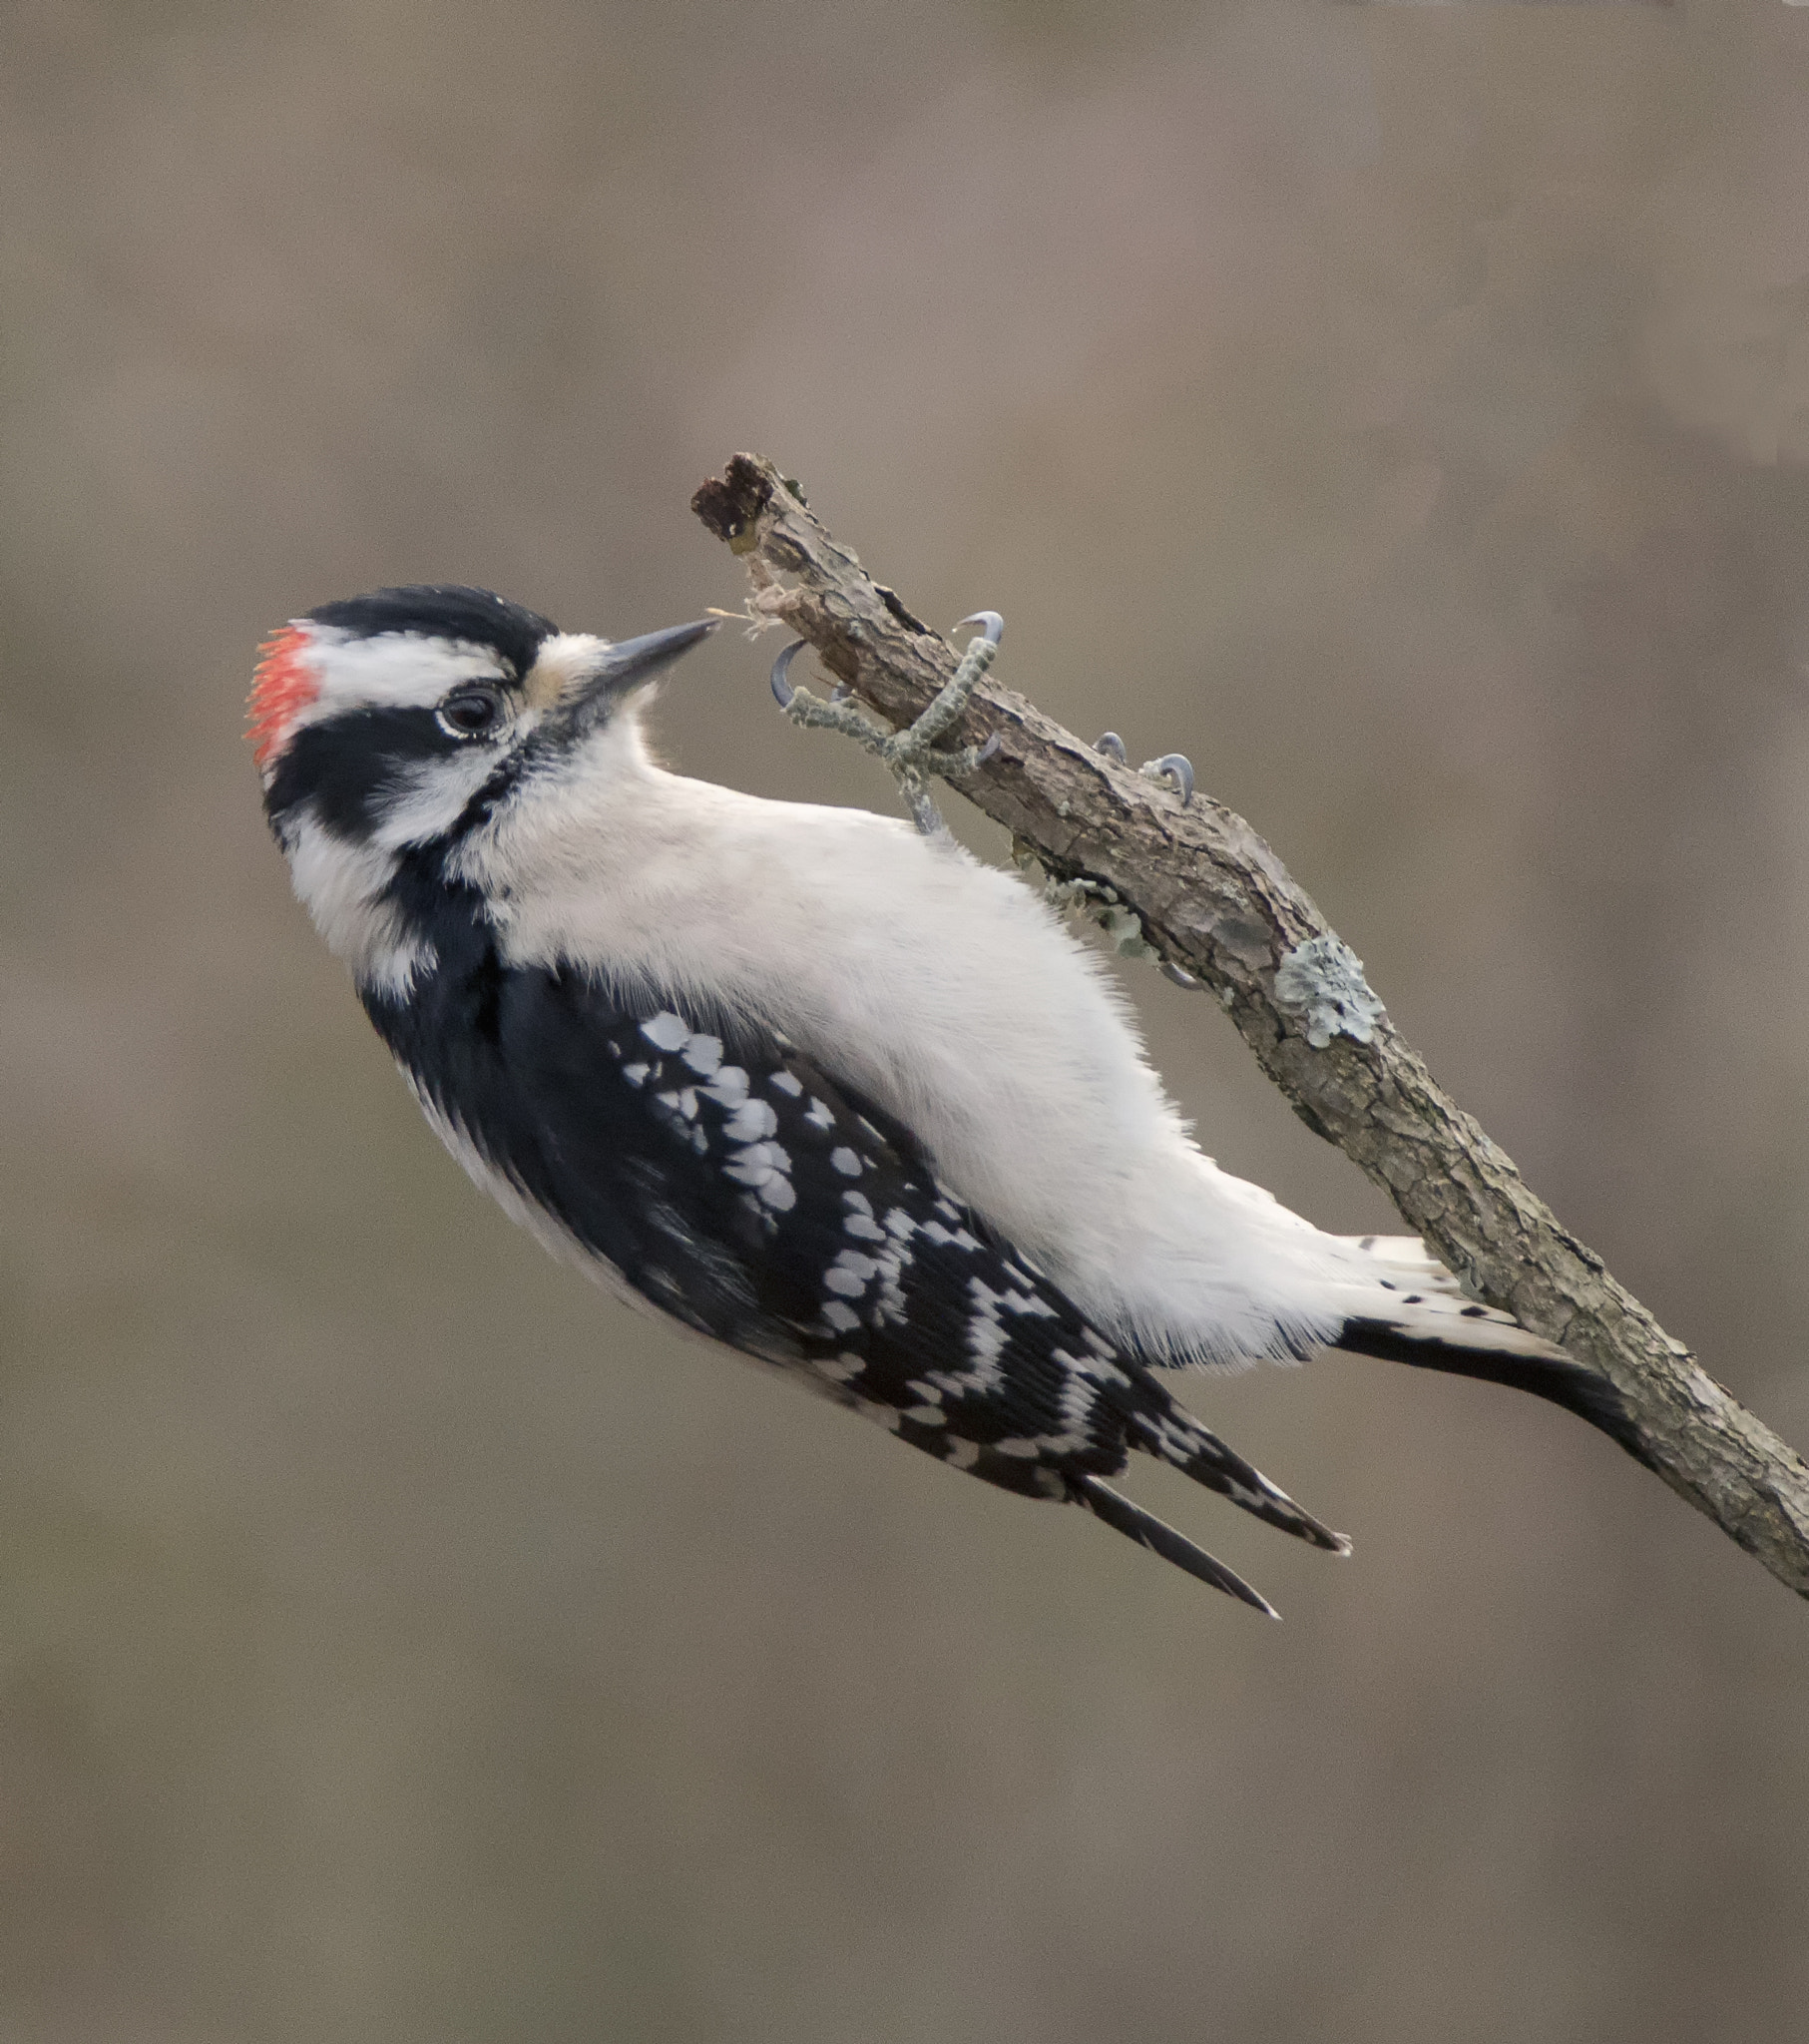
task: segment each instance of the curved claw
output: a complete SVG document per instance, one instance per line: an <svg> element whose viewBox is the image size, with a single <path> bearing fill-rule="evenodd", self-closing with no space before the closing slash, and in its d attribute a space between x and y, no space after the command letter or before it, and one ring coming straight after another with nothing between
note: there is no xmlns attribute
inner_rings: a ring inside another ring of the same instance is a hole
<svg viewBox="0 0 1809 2044"><path fill-rule="evenodd" d="M1176 985L1186 989L1198 988L1199 981L1191 974L1171 961L1163 960L1160 969L1164 976Z"/></svg>
<svg viewBox="0 0 1809 2044"><path fill-rule="evenodd" d="M979 626L987 643L996 647L1001 641L1004 628L1003 616L994 611L980 611L958 622L953 629L959 631L968 626Z"/></svg>
<svg viewBox="0 0 1809 2044"><path fill-rule="evenodd" d="M1170 753L1151 763L1154 773L1166 775L1172 782L1184 807L1190 800L1194 789L1194 773L1189 759L1177 753Z"/></svg>
<svg viewBox="0 0 1809 2044"><path fill-rule="evenodd" d="M775 660L770 675L770 687L775 700L781 709L788 709L796 692L787 679L788 671L795 657L808 643L801 638L792 642L782 649Z"/></svg>
<svg viewBox="0 0 1809 2044"><path fill-rule="evenodd" d="M975 764L976 767L987 763L997 756L1001 746L1001 734L995 732L983 744L976 755Z"/></svg>
<svg viewBox="0 0 1809 2044"><path fill-rule="evenodd" d="M1097 753L1110 758L1121 765L1128 764L1128 756L1124 742L1115 731L1106 731L1096 742L1094 749Z"/></svg>

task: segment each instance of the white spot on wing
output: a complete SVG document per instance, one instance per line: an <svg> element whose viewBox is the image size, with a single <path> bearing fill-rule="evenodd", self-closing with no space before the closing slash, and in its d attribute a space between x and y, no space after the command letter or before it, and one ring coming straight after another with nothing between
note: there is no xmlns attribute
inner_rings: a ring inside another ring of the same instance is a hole
<svg viewBox="0 0 1809 2044"><path fill-rule="evenodd" d="M740 1150L723 1167L725 1174L739 1183L752 1187L762 1186L776 1173L785 1169L789 1160L774 1146L766 1144L752 1144Z"/></svg>
<svg viewBox="0 0 1809 2044"><path fill-rule="evenodd" d="M737 1108L724 1125L724 1132L730 1140L743 1142L756 1141L775 1133L778 1125L777 1115L769 1103L749 1098Z"/></svg>
<svg viewBox="0 0 1809 2044"><path fill-rule="evenodd" d="M703 1090L720 1104L731 1109L737 1108L748 1097L748 1081L746 1072L738 1066L722 1066Z"/></svg>
<svg viewBox="0 0 1809 2044"><path fill-rule="evenodd" d="M713 1074L721 1064L722 1044L714 1035L697 1034L691 1036L682 1051L683 1062L700 1077L707 1077Z"/></svg>

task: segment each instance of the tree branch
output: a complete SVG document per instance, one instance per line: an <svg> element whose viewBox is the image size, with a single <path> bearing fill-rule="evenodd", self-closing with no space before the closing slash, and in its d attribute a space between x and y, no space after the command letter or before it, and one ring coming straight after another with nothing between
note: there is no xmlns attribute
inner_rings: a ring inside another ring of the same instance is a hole
<svg viewBox="0 0 1809 2044"><path fill-rule="evenodd" d="M957 785L1059 881L1080 882L1121 921L1133 914L1153 952L1204 982L1227 1010L1261 1066L1311 1129L1349 1154L1474 1292L1564 1348L1598 1379L1620 1443L1800 1595L1809 1596L1809 1468L1700 1367L1525 1184L1512 1161L1437 1084L1364 983L1360 965L1247 821L1202 794L1183 806L1174 791L1096 752L1015 693L983 683L960 738L1000 737L997 755ZM956 654L834 540L770 462L740 454L693 496L696 515L744 561L753 583L752 613L782 622L810 643L826 667L895 726L917 717L954 671Z"/></svg>

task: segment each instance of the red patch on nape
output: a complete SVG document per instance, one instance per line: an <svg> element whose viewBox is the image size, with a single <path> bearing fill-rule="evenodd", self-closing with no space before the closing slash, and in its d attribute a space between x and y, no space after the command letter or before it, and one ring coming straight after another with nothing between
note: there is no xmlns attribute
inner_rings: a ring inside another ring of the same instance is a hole
<svg viewBox="0 0 1809 2044"><path fill-rule="evenodd" d="M247 705L248 726L246 736L252 747L255 762L260 771L282 748L298 715L317 699L321 686L307 659L308 635L303 627L292 624L282 628L259 646L259 659Z"/></svg>

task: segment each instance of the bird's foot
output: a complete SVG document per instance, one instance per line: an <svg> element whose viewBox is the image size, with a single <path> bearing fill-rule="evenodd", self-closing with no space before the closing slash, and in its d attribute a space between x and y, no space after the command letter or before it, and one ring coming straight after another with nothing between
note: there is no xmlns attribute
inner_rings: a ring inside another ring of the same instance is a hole
<svg viewBox="0 0 1809 2044"><path fill-rule="evenodd" d="M1194 787L1194 771L1187 757L1178 753L1171 753L1143 764L1137 770L1146 777L1169 780L1183 807L1190 802Z"/></svg>
<svg viewBox="0 0 1809 2044"><path fill-rule="evenodd" d="M771 690L784 713L801 727L834 730L850 737L885 764L897 779L918 829L928 836L943 833L947 827L926 784L932 778L957 778L973 771L999 750L997 734L983 744L942 752L935 743L963 717L976 686L993 664L1003 631L1003 620L996 612L983 612L962 620L960 626L979 625L982 633L970 642L953 676L911 726L890 733L861 710L845 701L846 687L839 685L827 701L789 683L788 668L805 641L795 641L780 652L771 673Z"/></svg>
<svg viewBox="0 0 1809 2044"><path fill-rule="evenodd" d="M1184 808L1190 801L1194 787L1194 775L1190 761L1184 755L1172 753L1142 764L1138 770L1145 777L1168 779ZM1095 751L1122 765L1129 765L1128 755L1123 739L1115 731L1106 731L1096 742ZM1170 960L1162 960L1159 965L1163 975L1186 990L1196 988L1200 983L1194 976Z"/></svg>
<svg viewBox="0 0 1809 2044"><path fill-rule="evenodd" d="M1194 771L1187 757L1178 753L1171 753L1142 764L1137 770L1144 776L1169 781L1184 807L1190 800L1194 787ZM1123 765L1129 764L1127 751L1123 740L1116 732L1108 731L1095 743L1095 751Z"/></svg>

